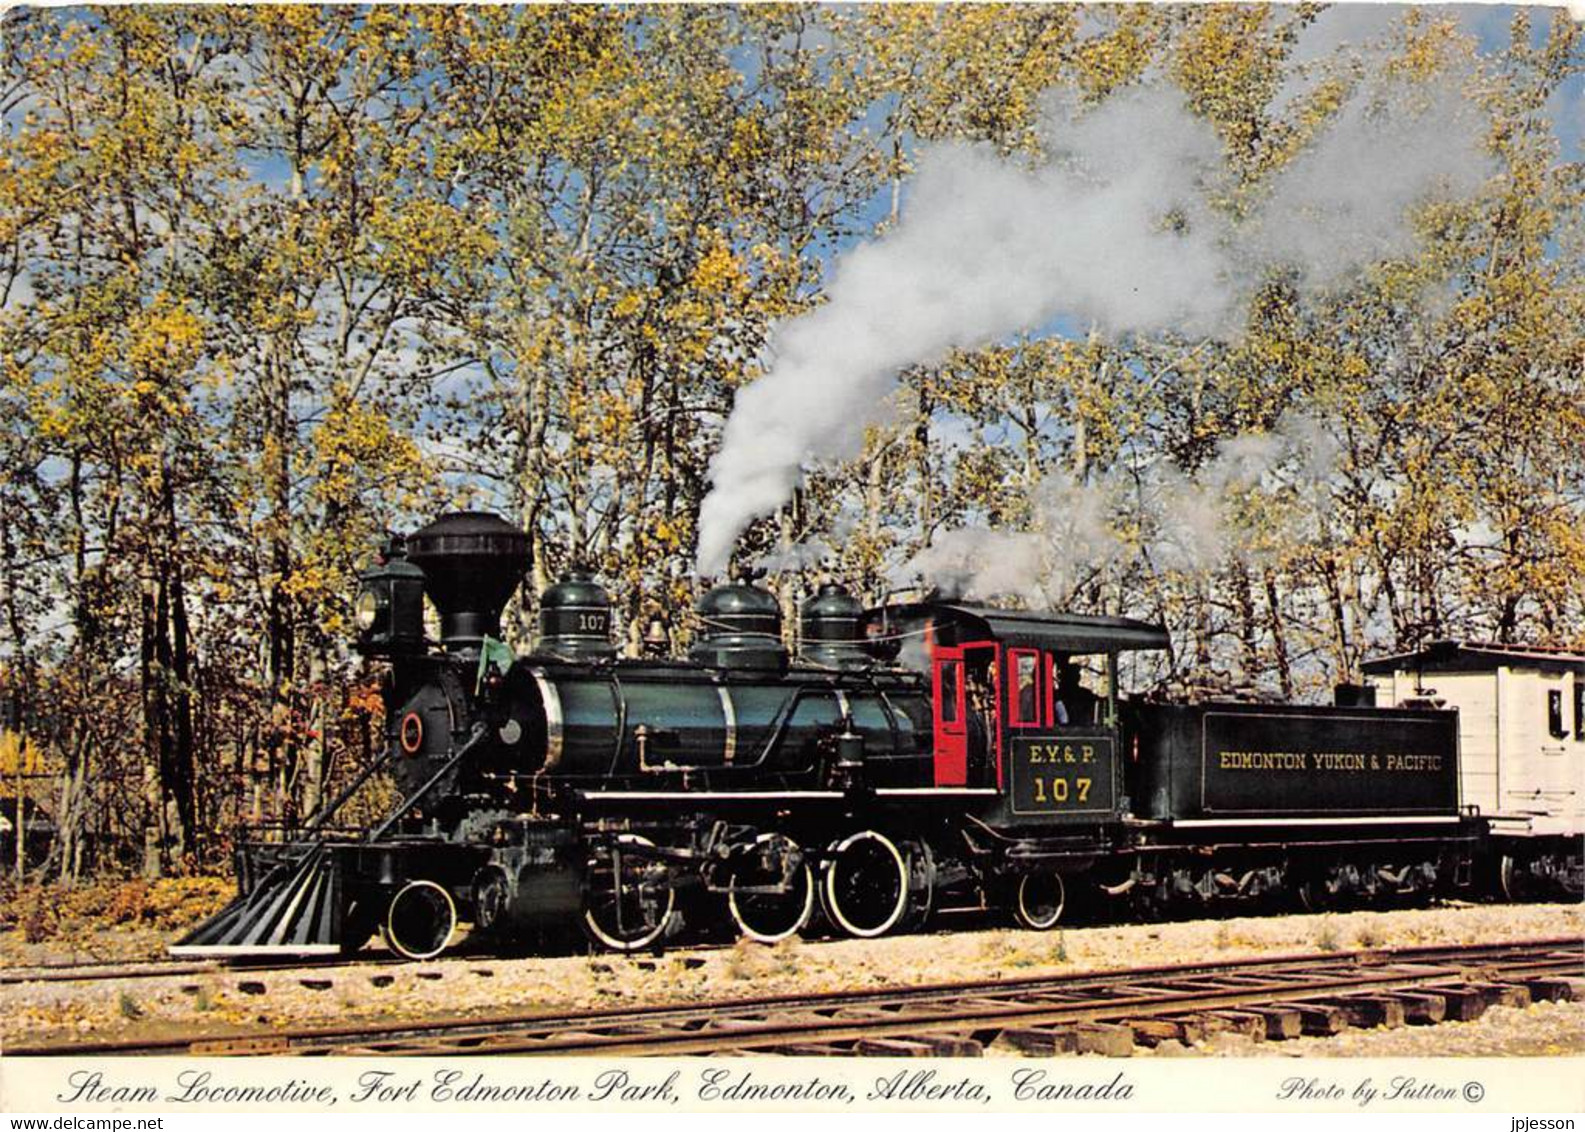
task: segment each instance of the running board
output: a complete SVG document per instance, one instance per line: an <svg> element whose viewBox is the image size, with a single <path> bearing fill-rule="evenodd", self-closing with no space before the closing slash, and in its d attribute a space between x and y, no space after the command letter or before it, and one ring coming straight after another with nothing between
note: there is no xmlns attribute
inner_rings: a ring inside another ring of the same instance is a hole
<svg viewBox="0 0 1585 1132"><path fill-rule="evenodd" d="M245 896L240 897L166 950L177 957L238 958L253 956L314 955L334 954L341 951L343 916L339 870L323 844L312 846L301 859L281 863Z"/></svg>

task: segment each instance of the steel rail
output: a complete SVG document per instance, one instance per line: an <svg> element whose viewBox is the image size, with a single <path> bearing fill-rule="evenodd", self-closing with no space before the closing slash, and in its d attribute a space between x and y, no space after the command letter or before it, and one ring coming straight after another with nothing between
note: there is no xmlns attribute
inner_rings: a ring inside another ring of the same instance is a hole
<svg viewBox="0 0 1585 1132"><path fill-rule="evenodd" d="M64 964L0 969L0 986L40 983L88 982L188 976L202 974L218 974L245 977L253 974L290 971L321 972L344 968L395 966L417 962L392 955L371 954L366 956L301 957L293 960L230 961L219 959L189 960L179 959L142 961L122 963ZM478 958L460 954L445 957L444 962L480 962Z"/></svg>
<svg viewBox="0 0 1585 1132"><path fill-rule="evenodd" d="M777 1047L853 1042L865 1039L988 1035L1012 1028L1178 1017L1250 1007L1359 996L1368 991L1383 992L1415 989L1459 980L1461 973L1457 968L1425 968L1362 977L1356 974L1303 983L1273 983L1218 991L1161 987L1136 995L1089 1003L1019 1002L961 1008L938 1013L899 1011L896 1016L846 1021L795 1017L736 1023L726 1033L704 1034L669 1031L629 1035L558 1035L535 1040L529 1035L511 1034L475 1042L417 1043L405 1049L382 1045L359 1046L371 1052L576 1055L624 1056L651 1055L679 1056L726 1052L773 1052ZM1521 974L1533 977L1579 969L1579 959L1501 967L1501 979L1511 979Z"/></svg>

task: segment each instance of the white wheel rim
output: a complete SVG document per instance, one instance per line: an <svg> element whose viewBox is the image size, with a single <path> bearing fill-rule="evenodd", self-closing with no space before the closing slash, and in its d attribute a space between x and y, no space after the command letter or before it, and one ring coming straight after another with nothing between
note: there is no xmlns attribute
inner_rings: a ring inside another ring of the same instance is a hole
<svg viewBox="0 0 1585 1132"><path fill-rule="evenodd" d="M653 929L640 936L629 939L614 936L604 930L597 921L593 909L586 909L584 919L590 934L600 943L612 950L621 952L641 950L649 946L664 933L674 909L676 897L675 891L668 886L666 890L665 904ZM623 839L627 844L654 847L654 843L646 837L634 835Z"/></svg>
<svg viewBox="0 0 1585 1132"><path fill-rule="evenodd" d="M1028 886L1031 880L1044 879L1044 875L1027 874L1020 880L1017 891L1017 912L1020 920L1025 926L1034 930L1047 930L1058 923L1065 908L1065 887L1060 874L1053 873L1048 876L1056 885L1057 902L1055 910L1047 919L1034 915L1029 909L1026 897Z"/></svg>
<svg viewBox="0 0 1585 1132"><path fill-rule="evenodd" d="M843 931L856 938L874 938L882 935L896 925L907 909L909 893L909 874L906 862L897 847L883 835L870 829L852 835L835 845L831 851L832 859L826 868L824 890L826 906L832 917ZM871 928L861 928L853 924L842 911L836 893L836 884L840 857L849 847L862 840L875 841L887 851L897 867L899 894L895 905L882 924Z"/></svg>
<svg viewBox="0 0 1585 1132"><path fill-rule="evenodd" d="M497 930L503 927L509 918L509 913L504 903L498 910L498 919L487 924L485 920L483 895L492 884L499 883L504 894L508 886L506 875L502 869L493 866L481 871L475 879L473 886L473 896L475 908L475 920L478 927L485 930Z"/></svg>
<svg viewBox="0 0 1585 1132"><path fill-rule="evenodd" d="M442 886L427 880L412 881L399 891L392 899L388 907L385 923L385 937L389 946L404 957L414 960L426 960L437 956L448 947L457 927L457 917L455 905L448 891ZM415 890L431 890L440 894L445 906L448 926L444 937L439 945L427 951L411 949L403 944L398 937L394 925L396 908L400 901Z"/></svg>
<svg viewBox="0 0 1585 1132"><path fill-rule="evenodd" d="M1517 903L1518 899L1516 894L1517 886L1515 882L1516 861L1512 855L1505 855L1500 858L1499 869L1500 886L1504 899L1509 902Z"/></svg>
<svg viewBox="0 0 1585 1132"><path fill-rule="evenodd" d="M779 942L796 934L806 926L813 914L816 886L812 871L808 865L800 867L804 888L804 899L800 913L791 926L779 932L765 932L753 927L745 921L738 900L738 894L735 889L728 891L728 907L734 922L743 936L757 942L769 944Z"/></svg>

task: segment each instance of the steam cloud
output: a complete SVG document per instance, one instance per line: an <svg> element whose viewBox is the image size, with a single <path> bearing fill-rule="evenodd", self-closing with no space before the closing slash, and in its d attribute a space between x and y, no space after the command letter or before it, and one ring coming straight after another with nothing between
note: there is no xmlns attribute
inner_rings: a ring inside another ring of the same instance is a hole
<svg viewBox="0 0 1585 1132"><path fill-rule="evenodd" d="M712 489L701 506L699 573L720 574L745 526L788 500L808 459L842 461L860 454L865 428L882 420L901 368L938 360L951 348L974 349L1065 315L1113 335L1176 332L1196 336L1233 336L1250 290L1275 266L1297 273L1304 287L1330 287L1362 265L1409 250L1414 234L1405 210L1433 192L1464 194L1479 186L1491 168L1456 84L1450 80L1420 94L1414 113L1351 104L1271 186L1265 207L1235 230L1206 204L1225 171L1213 128L1184 109L1180 96L1155 87L1112 99L1079 118L1053 103L1041 131L1048 160L1031 169L980 145L942 144L923 153L901 223L881 239L853 250L835 267L823 306L779 326L770 343L768 372L740 391L711 469Z"/></svg>
<svg viewBox="0 0 1585 1132"><path fill-rule="evenodd" d="M1127 513L1150 547L1152 565L1159 569L1197 571L1216 564L1235 548L1246 561L1258 562L1261 556L1255 547L1238 546L1228 510L1238 491L1287 491L1312 508L1330 478L1337 453L1336 442L1317 421L1300 413L1289 413L1271 433L1239 435L1219 445L1216 456L1192 478L1161 461L1138 476L1118 472L1081 484L1059 469L1046 477L1036 489L1032 522L1028 531L1000 531L971 526L945 532L891 575L892 585L902 586L924 577L950 597L984 600L1014 597L1033 607L1063 608L1098 571L1140 554L1141 546L1120 536L1112 521L1115 515Z"/></svg>

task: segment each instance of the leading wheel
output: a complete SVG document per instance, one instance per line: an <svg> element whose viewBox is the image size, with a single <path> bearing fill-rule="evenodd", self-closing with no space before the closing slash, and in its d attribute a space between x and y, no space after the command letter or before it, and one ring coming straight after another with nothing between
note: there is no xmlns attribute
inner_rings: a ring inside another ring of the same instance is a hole
<svg viewBox="0 0 1585 1132"><path fill-rule="evenodd" d="M636 835L623 835L613 844L596 847L589 862L585 898L584 928L593 939L613 951L628 952L645 949L662 937L668 926L676 901L667 866L642 853L642 849L655 847L650 839Z"/></svg>
<svg viewBox="0 0 1585 1132"><path fill-rule="evenodd" d="M380 905L377 897L354 898L344 914L341 927L340 952L344 955L355 955L381 929Z"/></svg>
<svg viewBox="0 0 1585 1132"><path fill-rule="evenodd" d="M510 891L506 876L501 869L493 866L483 870L475 877L473 885L474 918L477 928L484 932L501 934L508 922L510 905Z"/></svg>
<svg viewBox="0 0 1585 1132"><path fill-rule="evenodd" d="M412 881L396 893L388 905L383 930L386 943L392 950L409 959L424 960L437 956L448 946L457 925L457 914L454 902L445 888L429 880Z"/></svg>
<svg viewBox="0 0 1585 1132"><path fill-rule="evenodd" d="M873 830L865 830L852 835L832 846L825 874L823 890L825 908L833 923L849 935L860 938L873 938L884 934L895 926L907 910L909 902L909 868L903 854L890 839Z"/></svg>
<svg viewBox="0 0 1585 1132"><path fill-rule="evenodd" d="M1019 879L1014 896L1013 909L1016 920L1023 927L1031 930L1045 931L1055 927L1061 918L1065 905L1065 887L1060 874L1053 872L1028 873Z"/></svg>

